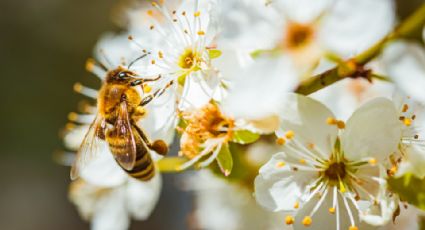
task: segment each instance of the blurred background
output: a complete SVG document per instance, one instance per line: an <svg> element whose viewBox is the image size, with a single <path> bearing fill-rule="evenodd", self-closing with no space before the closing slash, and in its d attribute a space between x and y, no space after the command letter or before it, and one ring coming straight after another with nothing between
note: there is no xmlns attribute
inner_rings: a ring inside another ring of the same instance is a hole
<svg viewBox="0 0 425 230"><path fill-rule="evenodd" d="M77 104L83 97L73 92L72 85L78 81L97 88L97 79L85 71L84 66L86 59L91 56L92 49L100 35L105 32L119 29L113 24L112 15L119 1L109 0L1 0L0 5L0 53L1 77L3 81L0 85L1 106L0 155L0 229L89 229L89 224L80 219L74 206L68 201L67 192L69 181L69 168L54 163L52 156L55 151L63 148L59 133L67 121L67 114L77 109ZM164 186L159 203L150 219L144 222L133 222L130 229L187 229L188 214L192 207L191 194L180 191L177 184L179 176L173 175L165 175ZM397 0L399 17L405 17L425 0Z"/></svg>

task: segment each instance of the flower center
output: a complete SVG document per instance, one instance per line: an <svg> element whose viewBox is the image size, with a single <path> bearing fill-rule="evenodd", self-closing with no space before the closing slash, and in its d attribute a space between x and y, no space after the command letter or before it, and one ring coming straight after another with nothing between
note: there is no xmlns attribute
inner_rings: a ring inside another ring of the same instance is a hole
<svg viewBox="0 0 425 230"><path fill-rule="evenodd" d="M286 35L284 41L284 46L288 49L297 49L301 48L307 44L310 43L313 38L314 34L314 29L312 25L296 23L290 23L287 28Z"/></svg>
<svg viewBox="0 0 425 230"><path fill-rule="evenodd" d="M225 141L231 137L232 133L233 124L233 120L226 117L222 114L217 105L213 103L210 103L200 109L195 111L182 114L183 119L186 124L186 126L183 131L183 135L185 136L184 140L181 144L181 153L191 158L192 158L198 154L201 149L202 144L211 139L218 138L224 138Z"/></svg>
<svg viewBox="0 0 425 230"><path fill-rule="evenodd" d="M186 69L191 69L195 67L197 67L198 63L200 63L201 59L200 54L196 52L195 52L191 49L186 49L180 56L178 62L178 64L181 68Z"/></svg>
<svg viewBox="0 0 425 230"><path fill-rule="evenodd" d="M332 162L324 172L325 177L329 179L332 182L337 182L340 180L344 180L344 179L346 175L346 167L345 163L341 162Z"/></svg>

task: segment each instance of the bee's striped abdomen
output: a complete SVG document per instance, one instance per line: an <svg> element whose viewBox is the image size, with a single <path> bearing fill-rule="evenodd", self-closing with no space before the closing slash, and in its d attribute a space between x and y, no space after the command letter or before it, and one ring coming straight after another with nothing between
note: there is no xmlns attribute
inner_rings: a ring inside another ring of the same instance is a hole
<svg viewBox="0 0 425 230"><path fill-rule="evenodd" d="M153 162L148 149L146 145L141 141L140 137L138 137L136 142L136 147L137 151L136 160L134 167L132 170L126 170L127 173L134 178L144 181L148 181L148 180L152 179L155 174L155 166Z"/></svg>

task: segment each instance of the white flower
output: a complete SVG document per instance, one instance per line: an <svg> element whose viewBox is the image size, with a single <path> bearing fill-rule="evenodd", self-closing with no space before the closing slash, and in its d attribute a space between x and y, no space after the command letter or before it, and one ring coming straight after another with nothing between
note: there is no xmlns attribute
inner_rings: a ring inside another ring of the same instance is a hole
<svg viewBox="0 0 425 230"><path fill-rule="evenodd" d="M387 46L384 50L382 57L383 64L388 75L395 83L406 95L410 96L416 100L425 103L425 91L422 89L425 84L425 50L422 44L412 42L400 41L395 41Z"/></svg>
<svg viewBox="0 0 425 230"><path fill-rule="evenodd" d="M284 225L279 214L271 213L264 210L257 204L252 196L252 192L248 188L241 185L242 184L228 182L215 176L208 171L202 170L186 180L186 188L194 192L195 200L195 207L193 214L195 219L193 228L199 229L218 230L226 229L229 230L253 230L261 229L268 230L289 229L291 228ZM230 194L238 194L236 195L228 195Z"/></svg>
<svg viewBox="0 0 425 230"><path fill-rule="evenodd" d="M178 167L182 170L193 165L198 162L197 166L201 167L205 167L212 163L222 151L228 150L228 142L235 142L243 144L250 143L257 140L260 133L269 133L275 131L269 127L277 127L277 121L267 121L263 123L259 121L253 121L246 119L236 119L229 114L224 114L221 110L220 105L216 102L211 101L203 107L182 112L182 127L180 127L182 134L180 142L180 150L179 154L188 158L190 160ZM229 169L221 168L227 177L230 173Z"/></svg>
<svg viewBox="0 0 425 230"><path fill-rule="evenodd" d="M423 178L425 177L425 171L424 167L425 161L425 143L424 139L425 133L422 128L425 124L424 113L425 111L423 105L421 105L408 98L398 95L394 96L394 103L399 113L399 119L402 126L402 137L399 146L399 152L394 158L392 168L396 176L402 176L407 173L413 173L416 177Z"/></svg>
<svg viewBox="0 0 425 230"><path fill-rule="evenodd" d="M146 22L140 25L150 29L139 36L134 36L133 40L142 47L151 53L148 64L142 63L138 67L145 70L148 75L160 75L170 80L174 80L177 84L175 89L181 97L180 110L193 105L199 106L208 102L213 96L219 85L220 81L214 68L211 63L212 56L219 55L219 51L215 50L213 40L216 35L216 30L213 19L210 14L211 9L215 6L215 0L200 1L196 0L187 0L169 8L171 4L152 2L152 7L144 11L148 16ZM132 27L137 35L138 28ZM147 44L143 40L148 40Z"/></svg>
<svg viewBox="0 0 425 230"><path fill-rule="evenodd" d="M308 71L322 56L324 52L332 52L346 58L362 51L376 42L390 31L395 21L394 3L390 0L382 0L372 1L364 0L358 1L346 0L333 1L329 0L307 1L276 0L262 1L262 6L254 1L248 1L230 0L220 6L222 14L219 21L222 32L218 38L218 43L225 46L226 42L244 50L268 50L273 49L282 50L285 54L289 54L300 65L301 69ZM241 34L229 33L236 24L236 30ZM250 41L250 46L246 41ZM235 42L240 40L242 43Z"/></svg>
<svg viewBox="0 0 425 230"><path fill-rule="evenodd" d="M131 178L125 183L117 186L109 187L104 187L93 185L82 180L78 180L71 183L69 196L71 201L77 206L81 216L85 219L91 221L91 229L96 230L123 230L128 229L130 222L130 217L139 220L144 220L148 218L156 205L158 200L161 188L161 177L158 175L148 182L141 182Z"/></svg>
<svg viewBox="0 0 425 230"><path fill-rule="evenodd" d="M401 136L401 125L398 120L397 111L392 102L383 98L373 99L355 111L346 124L335 118L331 111L320 103L310 98L298 95L290 95L282 112L282 128L277 134L283 147L283 152L276 153L269 162L262 167L255 181L255 194L257 201L266 208L272 211L283 211L290 212L285 221L297 228L308 226L318 229L327 226L338 229L358 229L361 220L374 225L382 225L389 221L397 206L396 200L387 193L385 180L386 172L382 165L389 156L397 150L397 146Z"/></svg>

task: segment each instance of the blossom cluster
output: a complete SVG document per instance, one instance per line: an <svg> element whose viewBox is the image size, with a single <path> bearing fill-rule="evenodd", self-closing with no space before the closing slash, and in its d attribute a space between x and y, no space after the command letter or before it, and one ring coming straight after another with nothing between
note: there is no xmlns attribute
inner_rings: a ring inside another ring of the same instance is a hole
<svg viewBox="0 0 425 230"><path fill-rule="evenodd" d="M146 113L136 124L150 140L163 140L168 146L179 145L179 151L163 156L151 150L147 153L152 158L155 175L149 180L139 180L122 168L106 142L95 149L96 156L84 158L84 167L77 167L79 178L71 182L69 196L83 217L91 222L92 229L128 229L131 219L144 220L148 218L160 197L162 181L161 173L184 173L183 187L195 193L195 207L190 229L320 229L324 227L328 229L418 229L416 218L424 204L412 201L392 185L400 178L422 180L425 176L425 145L421 126L425 121L422 110L425 102L425 48L420 41L404 40L399 28L415 28L424 17L413 17L397 24L395 3L390 0L159 0L128 2L121 15L123 32L105 34L95 47L94 58L87 61L86 68L107 85L107 76L120 70L130 72L144 83L128 86L135 88L142 98L149 98L149 103L141 105ZM102 115L98 90L76 83L74 90L98 102L82 104L79 113L70 113L64 136L65 147L77 153L97 118Z"/></svg>

